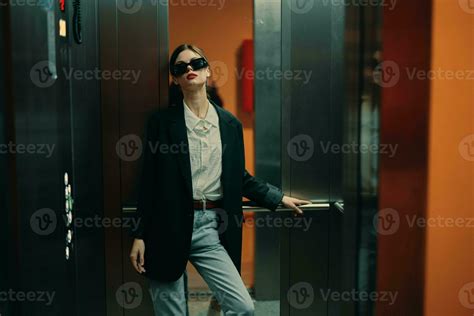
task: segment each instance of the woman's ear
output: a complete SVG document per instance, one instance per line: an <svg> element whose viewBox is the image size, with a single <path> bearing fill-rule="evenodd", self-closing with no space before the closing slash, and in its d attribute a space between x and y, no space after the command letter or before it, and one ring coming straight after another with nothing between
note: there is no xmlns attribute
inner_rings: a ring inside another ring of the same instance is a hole
<svg viewBox="0 0 474 316"><path fill-rule="evenodd" d="M206 76L207 78L211 77L211 75L210 66L208 66L206 70Z"/></svg>

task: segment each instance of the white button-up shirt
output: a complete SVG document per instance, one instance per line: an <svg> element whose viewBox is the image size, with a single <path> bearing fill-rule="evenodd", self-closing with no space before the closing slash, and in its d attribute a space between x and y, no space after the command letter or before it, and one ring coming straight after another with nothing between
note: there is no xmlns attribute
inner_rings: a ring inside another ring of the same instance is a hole
<svg viewBox="0 0 474 316"><path fill-rule="evenodd" d="M189 108L183 100L185 118L189 147L189 154L191 167L193 194L193 199L198 200L206 199L211 200L217 200L223 197L221 181L222 165L222 150L219 123L219 118L216 110L213 105L209 102L209 107L205 118L201 119Z"/></svg>

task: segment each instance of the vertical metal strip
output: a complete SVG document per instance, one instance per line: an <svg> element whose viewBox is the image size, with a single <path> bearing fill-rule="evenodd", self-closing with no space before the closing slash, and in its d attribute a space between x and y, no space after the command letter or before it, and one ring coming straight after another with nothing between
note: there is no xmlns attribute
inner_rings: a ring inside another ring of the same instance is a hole
<svg viewBox="0 0 474 316"><path fill-rule="evenodd" d="M47 27L47 35L48 57L48 66L50 73L52 79L57 80L57 70L56 63L57 65L56 50L56 21L55 16L54 5L44 5L43 9L46 11Z"/></svg>

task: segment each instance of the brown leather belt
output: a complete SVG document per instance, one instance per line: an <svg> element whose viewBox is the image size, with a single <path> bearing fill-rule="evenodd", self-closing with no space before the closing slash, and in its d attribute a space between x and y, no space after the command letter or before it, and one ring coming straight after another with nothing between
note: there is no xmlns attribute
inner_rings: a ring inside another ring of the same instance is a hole
<svg viewBox="0 0 474 316"><path fill-rule="evenodd" d="M210 200L204 200L206 201L200 200L193 200L193 208L196 209L205 209L210 210L208 209L218 208L222 207L222 199L214 201Z"/></svg>

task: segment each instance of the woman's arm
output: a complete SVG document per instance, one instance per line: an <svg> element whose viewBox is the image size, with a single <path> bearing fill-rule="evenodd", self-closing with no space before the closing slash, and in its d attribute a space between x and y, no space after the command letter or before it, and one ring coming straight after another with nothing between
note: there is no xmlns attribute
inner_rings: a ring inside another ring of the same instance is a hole
<svg viewBox="0 0 474 316"><path fill-rule="evenodd" d="M274 212L281 202L286 207L294 210L295 215L303 214L302 210L297 206L311 203L311 201L297 199L292 197L286 196L283 193L279 188L258 178L253 176L245 169L243 176L243 189L242 187L243 196L255 202L260 206L264 207ZM245 158L242 125L239 123L239 132L242 144L242 149L244 165L245 165Z"/></svg>
<svg viewBox="0 0 474 316"><path fill-rule="evenodd" d="M270 184L265 182L258 178L253 176L245 169L243 177L243 189L242 187L243 196L255 202L260 206L264 207L273 211L277 208L282 199L284 195L280 189Z"/></svg>

